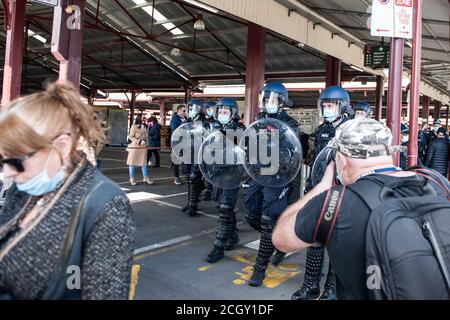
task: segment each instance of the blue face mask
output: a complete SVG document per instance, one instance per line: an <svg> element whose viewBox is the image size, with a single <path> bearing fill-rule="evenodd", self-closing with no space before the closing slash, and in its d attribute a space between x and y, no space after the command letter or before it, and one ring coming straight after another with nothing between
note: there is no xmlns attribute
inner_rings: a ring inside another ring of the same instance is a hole
<svg viewBox="0 0 450 320"><path fill-rule="evenodd" d="M64 178L65 176L64 171L62 168L58 171L54 177L50 178L48 174L47 167L45 169L36 175L36 176L21 184L17 184L18 190L24 192L33 196L40 196L47 193L53 192ZM48 159L47 164L48 166Z"/></svg>
<svg viewBox="0 0 450 320"><path fill-rule="evenodd" d="M267 104L266 107L267 113L272 114L274 114L278 112L279 106L277 105L271 104Z"/></svg>
<svg viewBox="0 0 450 320"><path fill-rule="evenodd" d="M207 111L207 115L210 117L213 117L214 116L214 112L212 111Z"/></svg>
<svg viewBox="0 0 450 320"><path fill-rule="evenodd" d="M218 120L222 125L223 123L223 125L228 123L230 120L231 119L227 116L225 115L220 115L218 116Z"/></svg>
<svg viewBox="0 0 450 320"><path fill-rule="evenodd" d="M325 109L323 112L323 118L327 121L331 122L335 121L337 117L332 110L328 109Z"/></svg>

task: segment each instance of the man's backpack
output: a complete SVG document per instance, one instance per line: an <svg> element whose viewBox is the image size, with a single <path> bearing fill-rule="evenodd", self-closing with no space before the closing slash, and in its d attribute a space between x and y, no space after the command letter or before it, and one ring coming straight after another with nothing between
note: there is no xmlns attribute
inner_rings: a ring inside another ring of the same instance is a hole
<svg viewBox="0 0 450 320"><path fill-rule="evenodd" d="M422 177L403 178L386 183L382 176L376 175L366 176L358 181L357 187L350 185L346 187L358 195L371 211L366 231L366 265L368 298L377 300L388 299L396 300L419 299L450 299L450 201L443 196L438 196L431 184L436 182L450 198L450 190L448 182L442 181L439 174L429 170L415 169L416 173ZM420 194L413 190L421 190Z"/></svg>

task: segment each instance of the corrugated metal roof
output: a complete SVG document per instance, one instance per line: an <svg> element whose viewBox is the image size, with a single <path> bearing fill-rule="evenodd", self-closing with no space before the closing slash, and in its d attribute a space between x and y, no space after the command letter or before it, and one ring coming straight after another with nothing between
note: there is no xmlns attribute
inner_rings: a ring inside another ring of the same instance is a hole
<svg viewBox="0 0 450 320"><path fill-rule="evenodd" d="M168 19L165 21L156 21L139 5L130 0L102 0L99 7L100 17L98 25L95 18L97 7L97 0L87 0L87 13L83 47L82 76L84 85L102 88L145 88L167 86L180 88L190 83L183 77L199 79L214 76L235 76L235 80L223 80L222 83L236 82L245 71L247 56L247 23L224 13L217 15L206 12L202 12L207 31L194 31L193 25L196 17L200 10L180 0L155 0L155 9ZM450 77L449 73L450 63L449 53L450 45L448 41L449 33L448 3L444 0L428 0L424 2L423 76L430 82L445 91ZM309 48L300 49L294 42L279 35L269 33L267 37L266 52L266 74L281 73L317 72L325 70L324 55ZM379 38L371 37L367 24L367 9L371 1L325 0L304 0L298 1L311 7L362 40L368 43L380 42ZM50 49L30 36L24 70L24 89L35 89L40 87L44 79L57 76L58 62L50 55ZM27 7L28 20L33 31L48 37L51 30L52 9L38 4L34 4ZM170 21L184 33L180 35L174 35L162 25ZM170 52L174 46L181 48L182 56L171 56ZM406 48L405 65L409 68L411 50ZM5 35L3 30L0 34L4 42ZM302 79L291 78L285 80L298 81ZM147 7L152 4L152 0L147 0ZM0 58L0 64L3 59L3 53ZM347 65L343 70L350 70ZM119 30L123 35L114 32Z"/></svg>

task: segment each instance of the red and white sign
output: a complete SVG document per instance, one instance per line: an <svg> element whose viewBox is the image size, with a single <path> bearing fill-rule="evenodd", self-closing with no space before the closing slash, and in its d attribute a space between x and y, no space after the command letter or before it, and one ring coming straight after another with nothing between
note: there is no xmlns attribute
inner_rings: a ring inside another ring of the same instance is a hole
<svg viewBox="0 0 450 320"><path fill-rule="evenodd" d="M413 0L373 0L372 6L371 25L371 36L392 37L412 39L413 7Z"/></svg>
<svg viewBox="0 0 450 320"><path fill-rule="evenodd" d="M394 26L395 30L394 31L394 37L399 38L403 38L412 39L412 34L413 30L412 26L413 22L413 0L395 0L394 13L394 19L395 17Z"/></svg>

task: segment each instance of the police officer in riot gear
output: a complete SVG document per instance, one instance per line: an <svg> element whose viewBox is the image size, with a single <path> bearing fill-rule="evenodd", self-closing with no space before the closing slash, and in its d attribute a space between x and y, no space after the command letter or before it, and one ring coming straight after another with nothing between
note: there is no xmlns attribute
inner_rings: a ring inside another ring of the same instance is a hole
<svg viewBox="0 0 450 320"><path fill-rule="evenodd" d="M245 196L246 219L253 228L261 233L260 243L252 274L249 285L254 286L258 286L262 285L267 267L270 259L275 250L271 240L272 232L279 217L288 204L288 198L291 185L278 186L274 187L266 186L259 184L254 180L250 180L249 187ZM282 108L290 102L287 90L281 83L275 82L269 82L261 89L259 102L260 112L257 114L256 119L269 118L277 119L285 123L295 131L298 138L299 136L299 123L288 115ZM280 259L274 258L279 262ZM282 256L282 253L277 254Z"/></svg>
<svg viewBox="0 0 450 320"><path fill-rule="evenodd" d="M350 115L353 115L353 111L350 106L350 97L346 90L339 86L329 86L320 95L318 102L319 115L325 120L315 131L313 135L311 136L314 142L314 146L311 151L315 153L309 156L311 166L327 167L328 163L320 164L313 162L320 153L335 136L336 128L346 121ZM304 280L301 289L295 292L292 297L293 300L306 300L317 299L320 294L320 281L324 256L324 246L316 245L309 248L307 252ZM320 297L321 300L336 300L335 287L335 276L330 264L329 269L323 293ZM320 181L322 177L309 177L307 184L307 192L313 188L312 180ZM333 157L320 157L321 161L329 161ZM318 170L316 172L323 172L323 170Z"/></svg>
<svg viewBox="0 0 450 320"><path fill-rule="evenodd" d="M188 216L197 216L198 204L200 201L200 195L204 187L201 173L198 166L192 160L190 164L183 164L182 173L186 175L187 189L187 203L182 209L183 212L187 212ZM191 99L187 105L187 118L184 122L200 122L206 129L210 126L206 120L204 112L204 105L202 101L198 99Z"/></svg>
<svg viewBox="0 0 450 320"><path fill-rule="evenodd" d="M224 257L224 250L231 250L239 242L238 231L236 225L236 218L234 210L239 191L239 187L229 189L216 187L215 191L218 202L219 220L218 229L213 249L206 257L206 262L215 263ZM228 134L233 134L233 143L238 144L239 129L241 133L245 130L245 126L239 122L238 110L238 106L235 99L231 98L222 98L217 101L216 109L217 111L217 119L220 124L220 130L224 137ZM227 152L231 151L227 147Z"/></svg>
<svg viewBox="0 0 450 320"><path fill-rule="evenodd" d="M205 109L205 117L206 121L208 124L208 129L210 132L217 129L220 129L221 125L220 124L217 120L217 112L216 103L217 102L209 100L211 101L207 101L204 105ZM213 191L213 187L211 183L210 183L206 180L204 180L205 189L202 198L203 201L210 201L212 198Z"/></svg>
<svg viewBox="0 0 450 320"><path fill-rule="evenodd" d="M360 119L364 118L369 119L372 117L372 109L370 105L366 102L362 101L358 101L355 105L352 106L354 113L354 119Z"/></svg>
<svg viewBox="0 0 450 320"><path fill-rule="evenodd" d="M402 123L401 124L401 131L400 129L401 135L401 146L403 147L400 153L399 161L400 167L403 170L407 170L408 164L407 166L408 161L407 156L407 151L409 139L409 128L406 124Z"/></svg>

